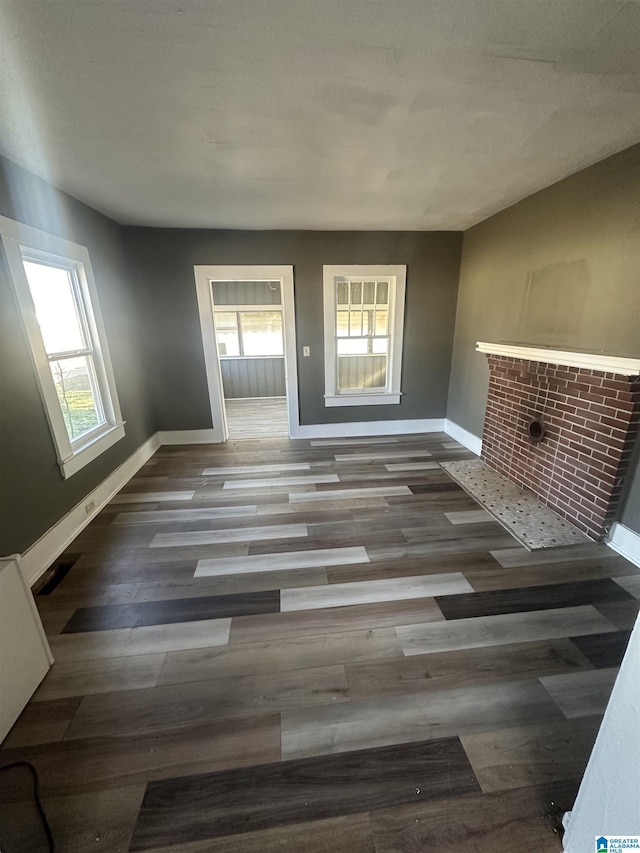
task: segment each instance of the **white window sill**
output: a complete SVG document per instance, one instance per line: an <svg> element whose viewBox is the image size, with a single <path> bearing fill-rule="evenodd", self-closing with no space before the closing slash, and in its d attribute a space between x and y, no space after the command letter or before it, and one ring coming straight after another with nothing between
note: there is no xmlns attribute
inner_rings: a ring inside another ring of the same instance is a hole
<svg viewBox="0 0 640 853"><path fill-rule="evenodd" d="M401 393L391 393L385 392L380 393L343 394L337 395L325 395L325 407L354 406L387 405L395 405L400 403Z"/></svg>
<svg viewBox="0 0 640 853"><path fill-rule="evenodd" d="M60 460L59 464L63 477L67 479L91 462L125 436L124 422L114 425L110 425L106 430L77 448L75 448L73 454L65 460Z"/></svg>

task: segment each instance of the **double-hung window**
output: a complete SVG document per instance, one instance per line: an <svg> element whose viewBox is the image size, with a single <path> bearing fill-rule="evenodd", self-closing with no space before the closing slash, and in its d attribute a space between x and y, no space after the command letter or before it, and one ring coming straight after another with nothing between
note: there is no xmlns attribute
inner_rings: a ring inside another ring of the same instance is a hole
<svg viewBox="0 0 640 853"><path fill-rule="evenodd" d="M402 348L406 270L405 266L350 266L324 266L325 374L325 406L338 406L394 404L400 403Z"/></svg>
<svg viewBox="0 0 640 853"><path fill-rule="evenodd" d="M66 479L125 435L104 332L100 316L88 253L85 248L13 221L0 217L0 229L14 289L30 347L40 390L62 473Z"/></svg>

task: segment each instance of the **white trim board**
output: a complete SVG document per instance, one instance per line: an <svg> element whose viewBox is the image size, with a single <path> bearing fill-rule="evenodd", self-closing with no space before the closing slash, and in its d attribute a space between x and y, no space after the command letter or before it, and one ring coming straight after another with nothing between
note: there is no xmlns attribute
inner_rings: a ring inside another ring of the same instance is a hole
<svg viewBox="0 0 640 853"><path fill-rule="evenodd" d="M223 442L228 438L220 362L216 337L213 296L211 282L218 280L226 281L259 280L279 280L281 284L284 344L285 379L287 393L288 426L290 438L296 437L299 424L298 381L295 323L294 275L292 265L195 265L194 270L195 283L213 428L212 432L215 437L206 440L213 442Z"/></svg>
<svg viewBox="0 0 640 853"><path fill-rule="evenodd" d="M640 568L640 534L632 530L619 522L615 522L611 530L609 538L607 541L608 546L631 562Z"/></svg>
<svg viewBox="0 0 640 853"><path fill-rule="evenodd" d="M297 434L291 438L307 439L326 438L359 437L445 432L445 419L411 419L409 420L397 420L364 422L300 425Z"/></svg>
<svg viewBox="0 0 640 853"><path fill-rule="evenodd" d="M160 435L156 433L150 438L100 484L87 495L61 519L22 554L20 558L20 565L26 582L32 586L42 574L92 520L111 499L151 457L161 445ZM94 507L87 513L86 506L91 502Z"/></svg>
<svg viewBox="0 0 640 853"><path fill-rule="evenodd" d="M195 430L160 431L156 434L159 438L159 445L186 445L201 444L220 443L219 433L214 429L199 429Z"/></svg>
<svg viewBox="0 0 640 853"><path fill-rule="evenodd" d="M629 376L634 376L640 374L640 357L627 357L595 353L582 352L514 344L504 344L485 342L476 342L476 350L483 353L509 357L538 362L569 366Z"/></svg>
<svg viewBox="0 0 640 853"><path fill-rule="evenodd" d="M447 419L445 421L444 431L452 438L464 446L472 452L479 456L481 455L482 447L482 439L474 434L468 431L451 420Z"/></svg>

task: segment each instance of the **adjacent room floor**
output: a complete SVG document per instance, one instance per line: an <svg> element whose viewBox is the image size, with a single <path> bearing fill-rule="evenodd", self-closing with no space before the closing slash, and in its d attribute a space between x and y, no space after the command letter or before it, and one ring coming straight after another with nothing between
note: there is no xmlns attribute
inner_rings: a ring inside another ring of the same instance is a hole
<svg viewBox="0 0 640 853"><path fill-rule="evenodd" d="M57 661L1 748L0 765L26 758L39 770L42 799L60 851L149 851L169 853L302 853L408 853L412 851L561 851L559 818L571 806L640 603L639 570L603 545L589 544L528 553L441 469L439 462L472 456L442 433L436 435L337 441L231 441L221 446L163 447L67 550L37 601ZM4 852L44 850L26 776L18 769L0 775L0 846Z"/></svg>
<svg viewBox="0 0 640 853"><path fill-rule="evenodd" d="M274 398L253 398L231 399L225 400L225 406L229 439L257 439L279 437L288 437L287 397L276 397Z"/></svg>

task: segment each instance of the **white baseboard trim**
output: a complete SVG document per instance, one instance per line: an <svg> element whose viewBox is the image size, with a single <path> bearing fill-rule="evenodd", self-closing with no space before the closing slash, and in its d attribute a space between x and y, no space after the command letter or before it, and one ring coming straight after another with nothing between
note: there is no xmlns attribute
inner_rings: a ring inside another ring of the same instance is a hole
<svg viewBox="0 0 640 853"><path fill-rule="evenodd" d="M397 435L438 432L444 432L445 419L412 419L408 420L398 420L363 422L348 422L324 424L300 425L296 435L292 435L291 438L307 439L379 436L386 435Z"/></svg>
<svg viewBox="0 0 640 853"><path fill-rule="evenodd" d="M108 502L151 457L160 446L160 438L157 432L150 438L100 484L22 554L20 558L20 565L27 584L33 585L47 568L94 518ZM94 505L88 513L86 507L90 502Z"/></svg>
<svg viewBox="0 0 640 853"><path fill-rule="evenodd" d="M478 437L474 434L468 431L449 419L446 419L444 430L448 435L474 453L479 456L482 450L482 439Z"/></svg>
<svg viewBox="0 0 640 853"><path fill-rule="evenodd" d="M182 445L199 444L218 443L222 442L222 437L219 431L212 429L197 429L195 430L161 431L158 433L160 445Z"/></svg>
<svg viewBox="0 0 640 853"><path fill-rule="evenodd" d="M607 543L611 548L631 562L640 568L640 534L617 522L612 527Z"/></svg>

